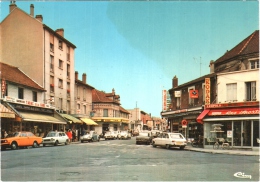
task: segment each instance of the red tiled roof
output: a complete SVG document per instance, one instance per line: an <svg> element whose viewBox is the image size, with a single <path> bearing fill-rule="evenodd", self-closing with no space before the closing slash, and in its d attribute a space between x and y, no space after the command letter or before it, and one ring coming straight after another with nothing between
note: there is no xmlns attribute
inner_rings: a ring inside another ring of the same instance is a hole
<svg viewBox="0 0 260 182"><path fill-rule="evenodd" d="M126 113L130 114L127 110L120 106L119 107L120 111Z"/></svg>
<svg viewBox="0 0 260 182"><path fill-rule="evenodd" d="M106 95L106 93L95 89L93 89L92 92L92 102L102 102L111 103L115 102L113 100L108 98Z"/></svg>
<svg viewBox="0 0 260 182"><path fill-rule="evenodd" d="M215 64L217 64L224 61L234 58L238 56L246 55L254 53L259 53L259 30L254 31L251 35L246 38L232 49L229 51L228 51L221 57L215 61Z"/></svg>
<svg viewBox="0 0 260 182"><path fill-rule="evenodd" d="M17 67L12 66L4 63L0 62L0 69L1 73L0 75L1 79L5 79L6 81L22 85L28 87L43 91L47 91L45 89L40 86L30 78Z"/></svg>

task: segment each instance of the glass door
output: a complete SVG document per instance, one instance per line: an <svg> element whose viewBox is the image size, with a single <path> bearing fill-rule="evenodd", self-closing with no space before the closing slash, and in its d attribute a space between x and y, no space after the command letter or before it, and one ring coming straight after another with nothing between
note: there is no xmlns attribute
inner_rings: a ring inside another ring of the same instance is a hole
<svg viewBox="0 0 260 182"><path fill-rule="evenodd" d="M241 121L237 121L237 123L235 120L233 127L234 128L233 131L233 146L241 146Z"/></svg>
<svg viewBox="0 0 260 182"><path fill-rule="evenodd" d="M242 135L242 139L243 145L241 146L251 146L251 121L242 121L243 125Z"/></svg>

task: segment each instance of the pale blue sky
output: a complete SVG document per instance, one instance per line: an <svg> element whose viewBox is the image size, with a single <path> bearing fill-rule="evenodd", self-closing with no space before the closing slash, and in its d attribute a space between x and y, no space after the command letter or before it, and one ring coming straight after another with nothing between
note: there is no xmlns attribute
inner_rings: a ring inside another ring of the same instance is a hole
<svg viewBox="0 0 260 182"><path fill-rule="evenodd" d="M122 107L130 109L137 107L153 116L159 116L162 109L162 89L170 89L172 85L172 78L176 75L179 80L179 85L209 73L209 61L217 59L259 28L259 1L221 1L216 2L204 1L147 1L143 2L91 1L29 1L23 2L17 1L17 6L29 14L30 4L34 4L35 15L41 14L43 18L43 23L53 29L64 28L65 38L77 46L75 53L75 70L79 72L80 78L83 72L87 74L87 82L96 89L111 92L113 87L120 96ZM0 21L2 21L9 13L9 1L3 1L1 5Z"/></svg>

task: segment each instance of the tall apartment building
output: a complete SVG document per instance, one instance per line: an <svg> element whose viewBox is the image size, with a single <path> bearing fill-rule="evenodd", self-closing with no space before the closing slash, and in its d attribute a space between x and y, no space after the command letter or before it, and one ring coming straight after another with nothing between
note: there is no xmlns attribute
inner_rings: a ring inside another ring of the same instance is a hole
<svg viewBox="0 0 260 182"><path fill-rule="evenodd" d="M9 14L0 24L1 33L0 56L0 61L20 68L32 79L46 90L44 94L43 99L46 104L51 104L59 111L63 113L75 113L74 100L74 83L75 79L74 70L74 51L76 46L69 41L64 36L64 29L53 30L43 23L43 15L38 15L34 16L34 5L31 4L29 14L17 7L15 3L11 1ZM68 90L70 90L71 97L67 97ZM49 102L51 100L55 102Z"/></svg>

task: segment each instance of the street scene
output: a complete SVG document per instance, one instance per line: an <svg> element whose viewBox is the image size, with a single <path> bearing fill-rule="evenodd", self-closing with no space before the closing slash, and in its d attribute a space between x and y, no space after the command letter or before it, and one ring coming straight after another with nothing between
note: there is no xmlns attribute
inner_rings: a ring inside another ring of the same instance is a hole
<svg viewBox="0 0 260 182"><path fill-rule="evenodd" d="M2 1L0 21L0 66L1 174L1 181L259 181L260 110L259 101L259 1L236 1L232 2L212 1L60 1Z"/></svg>
<svg viewBox="0 0 260 182"><path fill-rule="evenodd" d="M63 145L5 151L1 153L1 180L4 181L259 181L259 156L253 155L212 154L212 153L197 152L175 148L169 150L159 147L154 148L150 145L135 145L135 136L128 140L101 140L100 142L80 143L73 143L67 146ZM239 172L243 173L244 177L240 175L234 176Z"/></svg>

